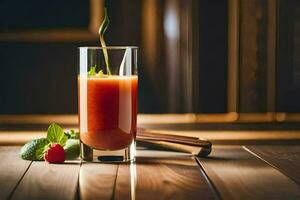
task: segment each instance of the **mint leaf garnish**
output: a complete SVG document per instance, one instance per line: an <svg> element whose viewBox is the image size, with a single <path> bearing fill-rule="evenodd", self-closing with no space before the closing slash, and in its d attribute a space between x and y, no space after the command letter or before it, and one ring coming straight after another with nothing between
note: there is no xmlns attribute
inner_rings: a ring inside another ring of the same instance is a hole
<svg viewBox="0 0 300 200"><path fill-rule="evenodd" d="M99 70L98 74L96 71L96 65L91 67L90 66L90 71L88 73L89 77L90 76L103 77L101 78L106 77L109 76L102 71L104 70Z"/></svg>
<svg viewBox="0 0 300 200"><path fill-rule="evenodd" d="M67 137L69 139L79 139L79 132L73 131L75 130L71 130L68 132L64 132L64 133Z"/></svg>
<svg viewBox="0 0 300 200"><path fill-rule="evenodd" d="M96 71L96 65L95 65L91 67L88 73L88 75L92 76L97 74Z"/></svg>
<svg viewBox="0 0 300 200"><path fill-rule="evenodd" d="M57 143L61 145L62 146L64 146L68 138L64 133L63 129L58 125L54 123L52 123L49 127L47 133L47 138L49 141L49 142L53 143Z"/></svg>
<svg viewBox="0 0 300 200"><path fill-rule="evenodd" d="M99 76L103 76L104 74L102 70L101 69L98 73Z"/></svg>
<svg viewBox="0 0 300 200"><path fill-rule="evenodd" d="M106 78L110 75L105 74L101 69L97 74L97 76L102 78Z"/></svg>

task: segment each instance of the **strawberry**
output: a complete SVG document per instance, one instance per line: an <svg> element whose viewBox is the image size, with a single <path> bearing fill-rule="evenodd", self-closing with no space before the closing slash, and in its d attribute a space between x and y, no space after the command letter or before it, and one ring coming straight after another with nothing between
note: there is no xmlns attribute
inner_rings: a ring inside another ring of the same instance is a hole
<svg viewBox="0 0 300 200"><path fill-rule="evenodd" d="M53 144L52 144L45 154L44 159L50 163L63 163L65 160L65 152L63 148L60 144L55 143Z"/></svg>

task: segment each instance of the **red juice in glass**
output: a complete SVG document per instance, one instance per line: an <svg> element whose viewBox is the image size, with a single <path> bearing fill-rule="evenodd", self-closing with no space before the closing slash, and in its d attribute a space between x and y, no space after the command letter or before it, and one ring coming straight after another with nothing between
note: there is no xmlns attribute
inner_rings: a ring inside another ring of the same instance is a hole
<svg viewBox="0 0 300 200"><path fill-rule="evenodd" d="M100 77L82 77L78 76L78 88L80 132L80 138L83 143L95 149L104 150L117 150L126 148L132 143L136 136L137 102L137 94L138 78L136 75L130 76L124 76L110 75L112 76Z"/></svg>

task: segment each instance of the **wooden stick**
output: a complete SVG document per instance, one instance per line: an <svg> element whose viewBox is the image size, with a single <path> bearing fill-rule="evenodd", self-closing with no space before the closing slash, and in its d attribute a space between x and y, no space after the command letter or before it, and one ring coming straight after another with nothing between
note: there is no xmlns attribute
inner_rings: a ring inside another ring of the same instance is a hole
<svg viewBox="0 0 300 200"><path fill-rule="evenodd" d="M144 129L138 128L137 141L145 142L148 143L165 148L190 153L197 156L205 156L209 155L211 151L212 144L209 140L201 139L196 137L180 136L168 134L164 134L152 132L153 131L150 132Z"/></svg>

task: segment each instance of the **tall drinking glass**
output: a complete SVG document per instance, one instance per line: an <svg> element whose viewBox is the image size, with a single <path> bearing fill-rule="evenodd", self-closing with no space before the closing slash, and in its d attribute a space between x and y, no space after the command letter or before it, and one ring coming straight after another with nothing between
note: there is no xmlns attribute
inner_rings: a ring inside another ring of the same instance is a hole
<svg viewBox="0 0 300 200"><path fill-rule="evenodd" d="M137 47L125 46L123 47L79 47L78 93L78 102L81 150L81 155L82 159L90 161L94 160L107 161L118 161L123 162L135 160L135 144L137 120L137 88L138 84L137 67Z"/></svg>

